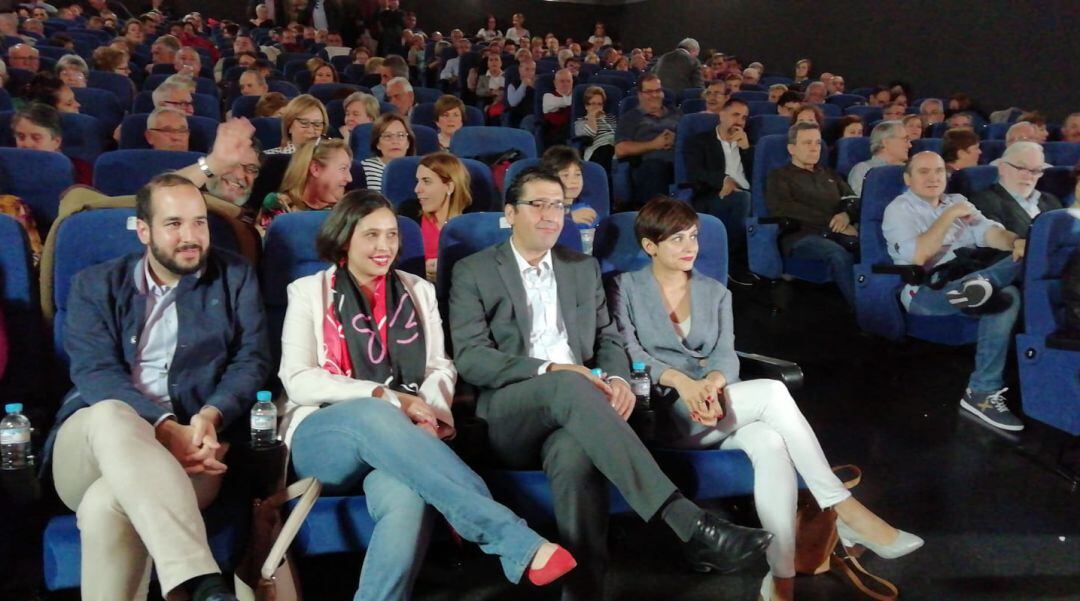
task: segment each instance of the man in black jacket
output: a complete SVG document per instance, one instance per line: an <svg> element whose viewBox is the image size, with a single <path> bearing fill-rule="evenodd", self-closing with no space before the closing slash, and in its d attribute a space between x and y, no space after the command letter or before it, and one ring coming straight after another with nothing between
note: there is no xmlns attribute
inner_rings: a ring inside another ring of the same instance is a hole
<svg viewBox="0 0 1080 601"><path fill-rule="evenodd" d="M51 440L52 474L59 498L77 514L82 544L81 599L103 601L145 597L152 562L164 593L185 591L194 601L235 601L209 549L206 530L198 509L211 503L220 489L229 439L236 443L246 435L245 418L270 369L263 307L254 270L241 256L210 248L207 208L201 192L188 180L172 173L156 177L136 194L136 233L148 250L89 267L73 277L63 340L75 389L64 399Z"/></svg>
<svg viewBox="0 0 1080 601"><path fill-rule="evenodd" d="M1026 240L1034 218L1044 212L1062 208L1062 202L1052 194L1034 189L1046 167L1043 148L1035 142L1021 141L1013 144L1006 149L998 165L999 181L991 187L973 195L971 202L989 219L1000 223L1007 230L1016 234Z"/></svg>
<svg viewBox="0 0 1080 601"><path fill-rule="evenodd" d="M750 184L748 174L752 172L752 151L745 129L749 111L746 102L730 98L720 112L717 128L699 134L688 140L684 149L687 182L693 190L693 203L695 210L715 216L723 222L727 231L729 255L729 277L733 283L742 285L751 282L747 264L745 222L751 213Z"/></svg>

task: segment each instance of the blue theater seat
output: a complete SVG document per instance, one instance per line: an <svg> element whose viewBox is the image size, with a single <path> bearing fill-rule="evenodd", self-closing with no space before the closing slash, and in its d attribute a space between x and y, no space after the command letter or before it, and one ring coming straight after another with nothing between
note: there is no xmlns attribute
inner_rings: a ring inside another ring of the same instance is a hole
<svg viewBox="0 0 1080 601"><path fill-rule="evenodd" d="M746 103L748 104L749 114L751 117L761 115L777 115L777 107L775 103L767 101L753 101Z"/></svg>
<svg viewBox="0 0 1080 601"><path fill-rule="evenodd" d="M585 161L582 168L583 180L583 188L578 200L587 204L597 212L597 219L601 220L610 214L611 203L607 175L602 166L596 163ZM506 174L504 189L504 200L506 191L524 169L540 165L540 159L522 159L512 163ZM491 209L499 210L502 206Z"/></svg>
<svg viewBox="0 0 1080 601"><path fill-rule="evenodd" d="M981 153L979 160L979 165L986 165L1001 157L1005 149L1005 144L1004 140L991 140L985 139L980 142Z"/></svg>
<svg viewBox="0 0 1080 601"><path fill-rule="evenodd" d="M83 88L71 88L80 106L80 112L98 119L104 132L113 132L123 118L125 110L117 96L111 91L90 87Z"/></svg>
<svg viewBox="0 0 1080 601"><path fill-rule="evenodd" d="M384 171L382 192L397 208L404 201L415 198L416 171L422 157L413 156L395 159L388 163ZM495 188L490 169L487 165L472 159L460 159L470 176L470 190L472 201L469 212L484 211L496 211L501 209L502 203Z"/></svg>
<svg viewBox="0 0 1080 601"><path fill-rule="evenodd" d="M680 119L676 132L676 137L674 149L674 182L676 189L674 195L682 200L690 200L694 193L688 186L686 162L687 161L686 146L690 139L706 131L715 129L719 121L718 115L711 113L694 113L685 115Z"/></svg>
<svg viewBox="0 0 1080 601"><path fill-rule="evenodd" d="M256 130L255 134L262 146L263 150L279 147L281 145L282 131L281 118L275 117L257 117L250 120Z"/></svg>
<svg viewBox="0 0 1080 601"><path fill-rule="evenodd" d="M753 217L749 220L747 228L747 239L750 269L756 274L769 279L776 279L785 274L810 282L823 283L831 281L826 264L822 261L802 259L782 256L779 248L780 224L769 223L770 217L765 198L765 188L768 172L791 162L787 148L787 134L765 136L758 141L754 149L754 160L751 178L751 192ZM819 166L824 166L828 154L823 147Z"/></svg>
<svg viewBox="0 0 1080 601"><path fill-rule="evenodd" d="M259 100L261 100L261 96L237 96L234 100L231 106L231 112L233 117L244 117L250 119L254 118L256 106Z"/></svg>
<svg viewBox="0 0 1080 601"><path fill-rule="evenodd" d="M74 170L70 159L61 153L34 150L10 148L0 148L0 190L7 194L11 194L22 198L30 207L43 238L58 214L60 194L74 183ZM49 174L43 178L41 174Z"/></svg>
<svg viewBox="0 0 1080 601"><path fill-rule="evenodd" d="M856 319L863 330L890 340L900 340L904 335L936 343L955 346L975 342L978 320L965 315L927 316L908 314L901 305L899 296L904 284L899 275L880 271L882 266L892 267L893 262L888 254L882 228L882 224L885 208L905 190L902 166L883 166L870 170L864 183L861 205L860 230L861 260L855 267Z"/></svg>
<svg viewBox="0 0 1080 601"><path fill-rule="evenodd" d="M92 88L106 90L112 92L117 98L121 106L125 110L129 110L132 105L135 92L131 79L121 74L95 70L90 70L87 85Z"/></svg>
<svg viewBox="0 0 1080 601"><path fill-rule="evenodd" d="M836 165L836 171L846 178L853 167L858 163L867 160L871 158L870 147L870 141L868 137L852 137L839 139L836 143L837 154Z"/></svg>
<svg viewBox="0 0 1080 601"><path fill-rule="evenodd" d="M41 331L41 320L36 290L36 276L25 231L19 223L7 215L0 215L0 307L5 318L6 338L8 345L8 363L3 377L0 381L0 399L25 399L38 390L39 379L44 374L41 368L43 355L46 345L42 343ZM6 157L0 153L0 165L6 164ZM0 189L7 190L0 178Z"/></svg>
<svg viewBox="0 0 1080 601"><path fill-rule="evenodd" d="M863 105L852 105L843 110L846 115L856 115L862 118L863 122L868 125L874 121L878 121L882 119L882 108ZM869 131L869 126L866 131Z"/></svg>
<svg viewBox="0 0 1080 601"><path fill-rule="evenodd" d="M414 86L413 90L415 103L434 103L439 97L443 95L442 91L436 88Z"/></svg>
<svg viewBox="0 0 1080 601"><path fill-rule="evenodd" d="M166 151L147 149L126 149L103 153L94 164L93 186L103 193L110 196L119 196L133 194L154 177L167 171L177 170L194 164L202 154L198 152Z"/></svg>
<svg viewBox="0 0 1080 601"><path fill-rule="evenodd" d="M1073 167L1080 162L1080 142L1048 142L1043 145L1045 156L1045 161L1050 164L1056 166Z"/></svg>
<svg viewBox="0 0 1080 601"><path fill-rule="evenodd" d="M1064 267L1080 242L1080 221L1066 210L1058 210L1039 215L1035 220L1027 244L1023 291L1023 329L1016 342L1024 414L1075 436L1080 434L1080 380L1076 376L1080 371L1080 349L1055 343L1054 336L1064 325L1061 278Z"/></svg>
<svg viewBox="0 0 1080 601"><path fill-rule="evenodd" d="M836 105L842 110L846 109L851 106L865 104L866 100L866 97L854 94L835 94L828 97L826 101L827 103Z"/></svg>
<svg viewBox="0 0 1080 601"><path fill-rule="evenodd" d="M941 155L942 141L940 138L921 138L916 140L911 140L911 147L909 152L909 156L914 156L917 152L930 151Z"/></svg>
<svg viewBox="0 0 1080 601"><path fill-rule="evenodd" d="M521 152L524 158L537 158L537 148L535 139L527 132L517 129L484 126L486 127L463 127L452 137L450 152L460 157L473 158L502 153L508 150L515 149Z"/></svg>
<svg viewBox="0 0 1080 601"><path fill-rule="evenodd" d="M690 98L683 100L680 104L680 109L684 115L687 115L701 112L705 110L707 105L704 99L698 98Z"/></svg>
<svg viewBox="0 0 1080 601"><path fill-rule="evenodd" d="M791 118L779 115L756 115L750 117L747 122L746 131L751 144L756 144L763 136L772 135L786 135L791 125Z"/></svg>
<svg viewBox="0 0 1080 601"><path fill-rule="evenodd" d="M76 113L61 113L61 119L62 133L63 137L61 149L64 154L73 159L78 159L92 164L98 155L105 150L106 142L113 132L104 130L101 123L95 117Z"/></svg>
<svg viewBox="0 0 1080 601"><path fill-rule="evenodd" d="M739 99L745 102L767 102L769 96L768 92L756 91L739 91L731 94L732 99Z"/></svg>
<svg viewBox="0 0 1080 601"><path fill-rule="evenodd" d="M363 91L360 86L346 83L323 83L321 84L314 84L309 87L306 93L311 95L318 99L325 105L342 94L346 96L357 91Z"/></svg>

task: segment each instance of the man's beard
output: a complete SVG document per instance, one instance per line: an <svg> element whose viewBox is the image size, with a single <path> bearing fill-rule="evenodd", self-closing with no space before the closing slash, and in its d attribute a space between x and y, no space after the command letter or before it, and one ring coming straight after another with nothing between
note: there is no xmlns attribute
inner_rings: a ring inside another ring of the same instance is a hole
<svg viewBox="0 0 1080 601"><path fill-rule="evenodd" d="M156 260L164 267L172 273L181 276L189 275L200 271L205 265L207 257L207 251L197 245L190 244L177 247L176 252L191 248L199 248L200 252L199 260L193 265L188 267L179 264L173 257L157 246L151 237L150 246L150 250Z"/></svg>
<svg viewBox="0 0 1080 601"><path fill-rule="evenodd" d="M232 193L230 189L232 186L226 183L225 177L217 177L210 179L207 183L207 190L213 195L228 201L237 206L244 206L250 198L251 191L251 187L244 185L241 181L239 188L243 191L238 194Z"/></svg>

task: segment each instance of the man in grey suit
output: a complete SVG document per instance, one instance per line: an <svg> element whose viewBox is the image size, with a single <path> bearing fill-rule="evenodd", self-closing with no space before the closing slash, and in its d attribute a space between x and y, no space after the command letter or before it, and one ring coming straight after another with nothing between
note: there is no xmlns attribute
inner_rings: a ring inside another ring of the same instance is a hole
<svg viewBox="0 0 1080 601"><path fill-rule="evenodd" d="M1035 142L1021 141L1013 144L1006 149L998 166L998 182L989 188L973 195L971 201L986 218L997 222L1021 238L1027 239L1033 219L1043 212L1063 208L1062 202L1052 194L1034 189L1046 167L1043 148Z"/></svg>
<svg viewBox="0 0 1080 601"><path fill-rule="evenodd" d="M664 54L659 58L653 71L664 82L665 86L677 93L687 88L703 87L703 79L701 67L698 57L700 50L700 44L693 38L686 38L679 43L676 49Z"/></svg>
<svg viewBox="0 0 1080 601"><path fill-rule="evenodd" d="M490 443L495 459L513 469L529 469L541 464L550 481L561 541L579 561L579 568L564 580L563 599L601 600L606 559L608 480L616 486L633 509L646 521L658 515L687 544L689 560L699 569L735 570L759 556L772 538L770 533L735 526L682 497L626 422L636 401L628 385L628 358L620 335L609 313L597 263L593 258L555 245L568 210L558 175L538 169L527 169L509 187L504 213L513 230L510 240L461 260L454 268L449 315L456 364L461 378L479 387L478 414L488 422ZM596 377L589 368L600 368L606 375Z"/></svg>

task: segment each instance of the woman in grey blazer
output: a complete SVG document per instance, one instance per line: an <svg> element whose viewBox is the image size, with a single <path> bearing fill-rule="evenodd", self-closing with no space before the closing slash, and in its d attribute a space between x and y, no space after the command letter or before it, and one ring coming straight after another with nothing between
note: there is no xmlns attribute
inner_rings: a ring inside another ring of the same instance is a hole
<svg viewBox="0 0 1080 601"><path fill-rule="evenodd" d="M739 381L739 362L735 352L730 291L721 283L692 269L698 253L698 216L688 204L668 197L651 200L636 217L635 233L645 252L653 258L649 267L617 276L609 300L632 361L644 363L654 385L654 396L671 404L659 426L664 443L685 448L742 449L749 456L755 471L754 497L762 527L775 535L766 555L771 569L762 586L765 600L793 598L797 473L801 475L821 508L834 507L839 517L837 526L846 545L861 543L883 557L894 558L914 551L924 543L919 537L893 528L856 500L833 473L813 431L783 384L770 380Z"/></svg>

